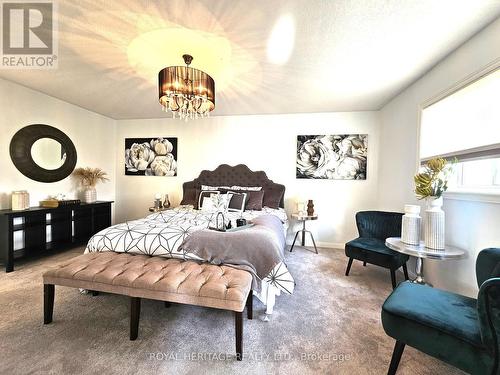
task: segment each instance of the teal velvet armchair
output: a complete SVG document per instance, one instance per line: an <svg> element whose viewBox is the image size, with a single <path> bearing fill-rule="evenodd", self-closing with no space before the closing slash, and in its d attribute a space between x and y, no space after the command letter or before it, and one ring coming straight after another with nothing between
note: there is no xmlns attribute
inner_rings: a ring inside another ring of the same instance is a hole
<svg viewBox="0 0 500 375"><path fill-rule="evenodd" d="M476 275L479 291L476 299L448 292L423 285L405 282L399 285L386 300L382 308L382 321L385 332L397 341L395 346L388 373L395 375L406 344L471 374L478 375L500 375L499 358L500 346L499 342L500 330L500 248L488 248L479 253L476 263Z"/></svg>
<svg viewBox="0 0 500 375"><path fill-rule="evenodd" d="M356 224L358 229L359 237L346 243L345 246L345 254L349 259L346 270L345 275L348 276L354 259L362 261L364 266L371 264L389 269L393 288L397 286L396 279L396 271L402 266L405 278L408 281L408 273L406 263L409 259L408 255L402 254L388 248L385 244L386 237L399 237L401 234L401 226L403 214L394 212L374 211L361 211L356 214Z"/></svg>

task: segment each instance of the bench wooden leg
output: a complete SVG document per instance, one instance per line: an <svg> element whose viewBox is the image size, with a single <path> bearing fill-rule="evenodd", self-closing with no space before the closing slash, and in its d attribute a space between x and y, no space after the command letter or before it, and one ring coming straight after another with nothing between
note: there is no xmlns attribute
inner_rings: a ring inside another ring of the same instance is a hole
<svg viewBox="0 0 500 375"><path fill-rule="evenodd" d="M130 302L131 302L130 329L130 340L136 340L138 336L139 320L140 314L141 298L137 297L131 297Z"/></svg>
<svg viewBox="0 0 500 375"><path fill-rule="evenodd" d="M247 312L247 318L251 320L252 318L253 320L253 292L251 289L247 298L246 304Z"/></svg>
<svg viewBox="0 0 500 375"><path fill-rule="evenodd" d="M243 343L242 337L243 333L243 313L241 312L234 312L235 316L235 325L236 347L236 358L238 361L242 361Z"/></svg>
<svg viewBox="0 0 500 375"><path fill-rule="evenodd" d="M51 284L44 284L44 324L48 324L52 322L53 316L54 296L55 290L55 286Z"/></svg>

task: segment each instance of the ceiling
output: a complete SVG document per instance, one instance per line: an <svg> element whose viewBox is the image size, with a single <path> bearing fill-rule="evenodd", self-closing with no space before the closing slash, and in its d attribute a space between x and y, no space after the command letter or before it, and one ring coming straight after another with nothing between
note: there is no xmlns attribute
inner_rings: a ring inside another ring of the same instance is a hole
<svg viewBox="0 0 500 375"><path fill-rule="evenodd" d="M453 50L500 15L500 0L457 1L453 0L205 0L135 1L127 0L79 1L59 0L58 5L58 68L53 70L0 70L1 77L115 119L166 117L158 103L157 86L157 72L165 66L182 65L182 54L189 53L194 56L193 67L203 70L213 76L216 82L216 109L211 115L269 114L367 110L377 110Z"/></svg>

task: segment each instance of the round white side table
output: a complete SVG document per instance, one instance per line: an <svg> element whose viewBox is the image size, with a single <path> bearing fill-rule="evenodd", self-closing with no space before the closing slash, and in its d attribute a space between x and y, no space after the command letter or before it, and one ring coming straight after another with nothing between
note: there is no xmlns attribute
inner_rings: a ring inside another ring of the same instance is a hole
<svg viewBox="0 0 500 375"><path fill-rule="evenodd" d="M422 240L419 245L411 245L403 243L400 237L390 237L385 240L386 246L395 251L412 256L416 257L416 262L415 271L417 278L412 281L421 284L426 284L423 273L423 266L424 268L423 260L426 259L442 260L457 259L461 259L465 257L465 251L458 248L446 245L445 249L441 250L430 249L425 247Z"/></svg>
<svg viewBox="0 0 500 375"><path fill-rule="evenodd" d="M316 220L318 219L318 215L303 215L296 213L295 213L291 215L293 219L297 220L298 221L302 221L303 225L303 227L301 230L297 231L294 240L290 249L291 253L293 249L297 239L299 233L302 233L301 241L301 245L305 248L305 233L309 233L311 237L314 247L316 254L318 254L318 252L314 238L311 232L307 230L306 229L306 221Z"/></svg>

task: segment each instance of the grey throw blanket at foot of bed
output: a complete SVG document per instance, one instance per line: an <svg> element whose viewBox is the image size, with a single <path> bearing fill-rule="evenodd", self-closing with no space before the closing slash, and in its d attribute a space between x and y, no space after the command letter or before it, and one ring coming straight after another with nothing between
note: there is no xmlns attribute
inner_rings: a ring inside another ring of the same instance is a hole
<svg viewBox="0 0 500 375"><path fill-rule="evenodd" d="M218 265L222 264L249 271L253 277L253 289L260 292L260 280L264 279L271 272L275 266L284 260L285 236L282 223L275 215L263 215L252 220L254 226L240 231L230 232L219 232L207 229L194 232L186 237L180 248L184 251L192 253L213 264Z"/></svg>

